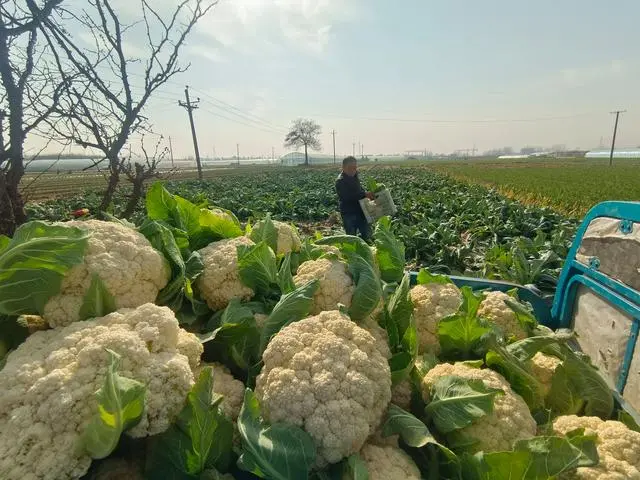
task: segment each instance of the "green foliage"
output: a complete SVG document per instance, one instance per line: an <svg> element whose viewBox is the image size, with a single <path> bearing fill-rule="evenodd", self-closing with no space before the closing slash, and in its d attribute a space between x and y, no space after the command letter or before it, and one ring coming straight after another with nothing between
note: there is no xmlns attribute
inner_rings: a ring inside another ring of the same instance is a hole
<svg viewBox="0 0 640 480"><path fill-rule="evenodd" d="M82 262L89 234L79 228L46 224L38 221L33 221L19 227L10 241L3 240L4 247L0 253L0 314L11 315L30 314L35 313L42 314L47 301L59 292L62 280L66 272L73 266Z"/></svg>
<svg viewBox="0 0 640 480"><path fill-rule="evenodd" d="M111 350L107 350L110 356L111 362L107 369L104 384L96 394L97 404L97 411L83 431L81 439L82 448L94 459L100 459L105 458L113 452L118 444L122 433L138 424L144 412L146 389L145 385L137 381L118 375L117 371L119 367L120 356Z"/></svg>
<svg viewBox="0 0 640 480"><path fill-rule="evenodd" d="M394 236L405 245L406 259L418 268L427 265L433 272L465 274L535 284L546 293L553 293L557 276L577 222L557 214L550 209L527 206L507 199L498 193L479 186L462 183L430 169L403 166L403 168L380 168L375 171L375 181L386 184L392 192L398 209L391 226ZM327 170L280 169L259 171L216 174L205 181L172 181L164 183L166 190L198 205L211 204L235 212L241 221L260 219L270 214L273 219L305 226L311 224L325 232L338 232L340 227L325 225L327 218L336 210L337 200L328 187L335 181L335 172ZM101 202L99 192L89 191L80 196L29 206L30 218L61 220L69 218L69 212L77 208L89 207L93 212ZM116 194L116 212L121 211L128 198L124 190ZM545 256L552 251L557 257L550 256L541 269L533 264ZM145 213L140 209L133 217L137 225L141 223ZM160 195L160 214L168 208ZM519 277L518 270L531 272L528 278ZM515 169L501 169L501 175L513 173ZM519 256L520 267L514 268L514 256ZM365 182L373 176L362 173ZM521 258L512 248L516 248L524 254ZM554 175L558 169L550 169Z"/></svg>
<svg viewBox="0 0 640 480"><path fill-rule="evenodd" d="M261 418L260 405L253 392L247 388L238 422L238 428L244 449L238 461L238 465L243 469L261 478L266 478L274 480L307 479L316 457L316 449L313 439L304 431L300 428L280 423L268 425Z"/></svg>
<svg viewBox="0 0 640 480"><path fill-rule="evenodd" d="M392 355L389 361L393 383L396 384L408 377L413 367L418 351L418 342L416 328L413 318L413 304L411 300L409 277L407 273L392 294L386 299L382 317L382 324L387 331L388 341Z"/></svg>
<svg viewBox="0 0 640 480"><path fill-rule="evenodd" d="M278 272L276 259L274 251L263 241L257 244L249 246L245 245L238 245L237 250L239 275L243 283L260 295L269 295L273 289L278 283Z"/></svg>
<svg viewBox="0 0 640 480"><path fill-rule="evenodd" d="M85 320L91 318L101 317L113 312L117 309L115 300L100 277L94 273L92 277L89 288L85 294L83 300L79 313L80 320Z"/></svg>
<svg viewBox="0 0 640 480"><path fill-rule="evenodd" d="M465 360L475 358L482 358L489 343L490 334L494 333L489 324L477 316L478 309L482 300L482 294L476 294L470 287L462 287L463 303L457 312L441 320L438 324L438 335L441 348L441 358L451 358L459 360Z"/></svg>
<svg viewBox="0 0 640 480"><path fill-rule="evenodd" d="M391 219L388 217L383 217L378 220L375 230L374 236L376 248L376 255L382 280L387 283L400 282L404 274L405 260L405 247L393 234L391 230Z"/></svg>
<svg viewBox="0 0 640 480"><path fill-rule="evenodd" d="M504 394L503 390L486 387L481 380L467 379L451 375L447 375L438 378L430 388L430 401L427 405L425 411L441 434L446 434L470 425L480 418L493 412L494 400L495 396Z"/></svg>
<svg viewBox="0 0 640 480"><path fill-rule="evenodd" d="M547 480L554 479L563 473L568 472L578 467L586 467L598 464L599 459L596 447L597 436L585 436L583 430L569 433L568 438L560 437L535 437L531 439L517 441L512 451L505 452L481 453L467 459L467 478L477 480Z"/></svg>
<svg viewBox="0 0 640 480"><path fill-rule="evenodd" d="M267 214L266 218L257 223L256 226L251 229L250 238L256 243L265 242L275 253L277 250L278 232L269 214Z"/></svg>
<svg viewBox="0 0 640 480"><path fill-rule="evenodd" d="M280 300L276 305L271 313L265 321L260 334L260 346L259 350L260 354L263 352L272 336L279 332L285 326L295 321L301 320L308 315L313 303L313 296L319 285L318 280L313 280L293 291L282 296Z"/></svg>
<svg viewBox="0 0 640 480"><path fill-rule="evenodd" d="M219 405L223 398L213 393L215 381L212 367L205 367L188 395L186 403L175 423L166 431L153 438L147 465L146 478L159 479L185 480L202 478L201 474L208 472L203 478L215 478L215 470L226 471L230 465L233 435L233 423L220 412Z"/></svg>

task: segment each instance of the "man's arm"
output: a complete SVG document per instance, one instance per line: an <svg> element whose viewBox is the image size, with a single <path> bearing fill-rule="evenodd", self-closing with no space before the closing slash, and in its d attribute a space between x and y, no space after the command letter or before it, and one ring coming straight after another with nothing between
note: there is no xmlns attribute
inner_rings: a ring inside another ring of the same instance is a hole
<svg viewBox="0 0 640 480"><path fill-rule="evenodd" d="M366 197L366 193L358 181L354 181L353 185L349 185L344 179L339 179L336 183L336 190L339 197L343 202L355 202L360 200Z"/></svg>

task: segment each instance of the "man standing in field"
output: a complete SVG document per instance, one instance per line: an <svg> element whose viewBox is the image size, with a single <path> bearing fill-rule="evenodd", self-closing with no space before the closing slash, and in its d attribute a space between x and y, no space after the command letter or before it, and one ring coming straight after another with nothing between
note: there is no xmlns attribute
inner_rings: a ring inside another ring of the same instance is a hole
<svg viewBox="0 0 640 480"><path fill-rule="evenodd" d="M359 203L360 200L366 197L373 200L374 196L372 192L365 192L361 185L358 177L357 162L356 157L350 156L343 159L342 171L337 180L335 186L339 198L340 206L340 210L345 230L348 235L355 235L359 234L365 241L369 241L371 233L369 225Z"/></svg>

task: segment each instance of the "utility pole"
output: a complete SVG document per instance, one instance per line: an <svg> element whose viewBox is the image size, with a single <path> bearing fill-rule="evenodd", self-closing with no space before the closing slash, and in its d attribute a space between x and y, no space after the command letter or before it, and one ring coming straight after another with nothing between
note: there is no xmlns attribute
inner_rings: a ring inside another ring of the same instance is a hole
<svg viewBox="0 0 640 480"><path fill-rule="evenodd" d="M355 151L355 142L353 142L353 156L354 158L356 154Z"/></svg>
<svg viewBox="0 0 640 480"><path fill-rule="evenodd" d="M335 141L335 137L336 133L335 130L332 130L331 135L332 133L333 141L333 154L334 166L336 163L336 152Z"/></svg>
<svg viewBox="0 0 640 480"><path fill-rule="evenodd" d="M239 167L240 163L239 146L239 143L236 144L237 150L237 164Z"/></svg>
<svg viewBox="0 0 640 480"><path fill-rule="evenodd" d="M169 137L169 146L170 156L172 167L173 169L174 167L174 159L172 145L172 141L170 135Z"/></svg>
<svg viewBox="0 0 640 480"><path fill-rule="evenodd" d="M198 172L198 176L199 180L202 180L202 170L199 151L193 116L192 111L198 108L199 98L194 102L191 102L189 96L189 88L187 85L185 89L185 94L186 102L179 101L179 105L187 110L190 122L191 129Z"/></svg>
<svg viewBox="0 0 640 480"><path fill-rule="evenodd" d="M615 114L616 116L611 149L610 155L609 166L612 166L614 151L617 132L618 122L620 113L624 113L627 111L625 110L621 111L617 111L611 112L611 114Z"/></svg>
<svg viewBox="0 0 640 480"><path fill-rule="evenodd" d="M272 163L275 163L275 150L273 146L272 149Z"/></svg>
<svg viewBox="0 0 640 480"><path fill-rule="evenodd" d="M4 142L3 127L3 123L5 116L6 118L6 113L4 110L0 110L0 151L4 151Z"/></svg>
<svg viewBox="0 0 640 480"><path fill-rule="evenodd" d="M364 159L364 146L365 145L361 144L361 158Z"/></svg>

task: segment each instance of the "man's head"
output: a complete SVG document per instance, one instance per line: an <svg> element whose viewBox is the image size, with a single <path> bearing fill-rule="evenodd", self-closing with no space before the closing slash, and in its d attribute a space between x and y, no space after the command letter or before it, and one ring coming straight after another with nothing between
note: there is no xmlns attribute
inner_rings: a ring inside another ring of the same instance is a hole
<svg viewBox="0 0 640 480"><path fill-rule="evenodd" d="M342 164L342 169L345 174L349 176L355 176L357 172L357 160L354 156L351 156L344 158Z"/></svg>

